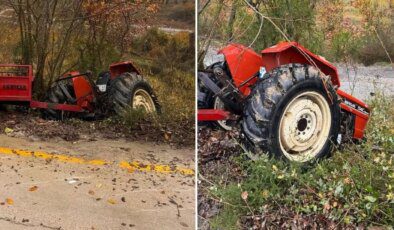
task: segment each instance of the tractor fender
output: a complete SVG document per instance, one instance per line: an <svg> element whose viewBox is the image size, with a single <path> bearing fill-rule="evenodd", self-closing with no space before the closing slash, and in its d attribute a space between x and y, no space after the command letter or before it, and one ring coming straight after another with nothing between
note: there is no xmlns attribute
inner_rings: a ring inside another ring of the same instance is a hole
<svg viewBox="0 0 394 230"><path fill-rule="evenodd" d="M111 79L113 79L125 72L135 72L140 75L141 73L131 61L126 61L124 62L112 63L109 68L110 73L111 75Z"/></svg>
<svg viewBox="0 0 394 230"><path fill-rule="evenodd" d="M265 49L261 51L263 64L267 71L271 70L282 65L293 63L305 64L315 66L322 71L325 75L330 76L333 85L340 87L340 82L338 73L337 68L323 57L315 54L310 51L296 42L282 42L270 47Z"/></svg>

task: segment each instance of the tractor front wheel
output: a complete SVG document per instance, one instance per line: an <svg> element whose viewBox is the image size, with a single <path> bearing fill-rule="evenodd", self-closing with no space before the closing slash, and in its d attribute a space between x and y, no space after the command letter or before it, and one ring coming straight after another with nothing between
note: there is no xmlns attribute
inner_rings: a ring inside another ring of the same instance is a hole
<svg viewBox="0 0 394 230"><path fill-rule="evenodd" d="M132 72L133 73L126 72L117 77L113 80L111 80L108 92L108 102L110 106L112 111L116 113L117 115L121 115L126 110L130 108L135 109L142 109L148 113L160 113L160 106L151 86L144 78L136 73Z"/></svg>
<svg viewBox="0 0 394 230"><path fill-rule="evenodd" d="M286 159L290 161L303 162L313 161L329 155L333 146L336 142L340 127L340 109L337 95L328 77L322 75L315 67L294 64L292 65L286 65L276 69L269 73L269 77L257 83L245 105L244 109L243 132L249 141L260 150L268 150L269 153L277 157Z"/></svg>
<svg viewBox="0 0 394 230"><path fill-rule="evenodd" d="M46 102L60 104L74 104L76 103L76 99L72 81L71 79L66 79L64 80L56 81L47 92L45 99ZM41 111L43 118L53 120L62 120L67 118L70 117L70 112L58 110L56 110L48 108L49 109L42 109Z"/></svg>

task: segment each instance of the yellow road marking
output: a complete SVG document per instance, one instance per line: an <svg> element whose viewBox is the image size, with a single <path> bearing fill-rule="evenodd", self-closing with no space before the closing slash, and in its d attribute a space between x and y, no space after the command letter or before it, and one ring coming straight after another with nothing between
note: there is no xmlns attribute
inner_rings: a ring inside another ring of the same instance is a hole
<svg viewBox="0 0 394 230"><path fill-rule="evenodd" d="M138 171L143 171L148 172L153 171L163 173L180 173L186 175L194 175L194 170L191 169L178 167L179 166L172 167L168 165L158 165L150 164L146 165L140 162L136 161L131 162L123 161L118 165L122 168L126 168L129 172Z"/></svg>
<svg viewBox="0 0 394 230"><path fill-rule="evenodd" d="M55 160L67 163L81 164L90 165L94 165L98 166L103 165L111 165L114 163L103 160L98 159L92 160L87 160L82 158L69 156L68 155L47 153L42 151L31 151L0 147L0 154L9 155L16 155L24 157L33 157L46 160ZM147 164L147 165L137 161L129 162L125 161L121 161L117 166L123 169L126 169L130 172L138 171L145 172L170 173L179 173L185 175L194 175L194 169L185 168L177 167L179 166L172 167L168 165L163 165Z"/></svg>

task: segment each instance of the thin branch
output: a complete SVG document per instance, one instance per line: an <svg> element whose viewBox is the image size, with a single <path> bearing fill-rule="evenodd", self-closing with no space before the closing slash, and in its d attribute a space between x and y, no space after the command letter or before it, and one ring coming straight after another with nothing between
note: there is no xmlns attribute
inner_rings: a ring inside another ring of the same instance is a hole
<svg viewBox="0 0 394 230"><path fill-rule="evenodd" d="M376 34L377 37L381 44L381 45L385 52L388 58L389 59L393 69L394 67L394 65L389 53L386 48L377 31L375 27L376 26L372 26L373 29Z"/></svg>
<svg viewBox="0 0 394 230"><path fill-rule="evenodd" d="M207 1L198 12L198 15L200 15L205 9L209 4L211 0L207 0Z"/></svg>

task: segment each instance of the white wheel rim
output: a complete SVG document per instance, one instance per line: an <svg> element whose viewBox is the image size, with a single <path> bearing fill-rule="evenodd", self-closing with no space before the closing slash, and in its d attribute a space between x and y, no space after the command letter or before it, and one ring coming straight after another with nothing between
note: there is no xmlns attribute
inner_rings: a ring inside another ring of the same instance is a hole
<svg viewBox="0 0 394 230"><path fill-rule="evenodd" d="M142 89L139 89L135 91L133 96L132 107L134 109L143 108L146 112L151 113L155 111L156 109L152 98L148 92L146 90Z"/></svg>
<svg viewBox="0 0 394 230"><path fill-rule="evenodd" d="M225 110L225 108L224 104L220 99L219 97L215 97L214 102L214 109L221 110ZM228 125L227 126L227 121L225 120L218 120L215 122L217 122L219 126L225 130L229 131L232 130L232 127Z"/></svg>
<svg viewBox="0 0 394 230"><path fill-rule="evenodd" d="M316 157L323 147L327 140L331 129L331 113L329 105L324 97L320 94L314 91L307 91L295 97L286 107L282 115L279 126L279 137L280 147L284 155L290 160L300 162L305 162L311 160Z"/></svg>

